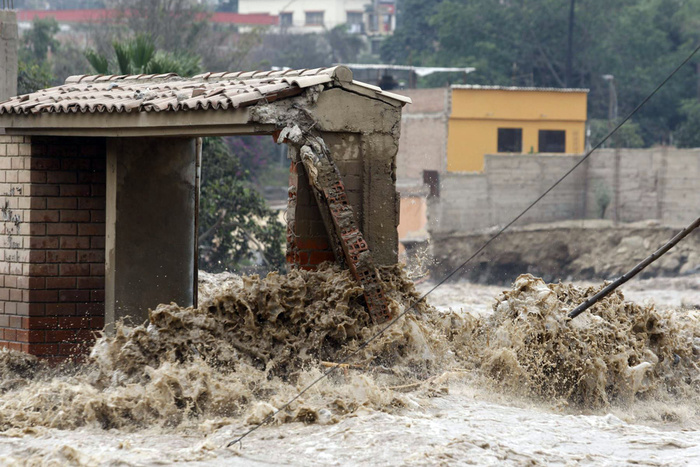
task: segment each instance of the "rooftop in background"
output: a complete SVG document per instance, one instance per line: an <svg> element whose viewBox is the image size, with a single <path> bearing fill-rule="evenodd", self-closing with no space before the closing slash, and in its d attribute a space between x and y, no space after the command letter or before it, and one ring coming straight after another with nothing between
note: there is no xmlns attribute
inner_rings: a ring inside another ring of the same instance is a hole
<svg viewBox="0 0 700 467"><path fill-rule="evenodd" d="M581 92L588 93L590 89L582 88L563 88L541 87L528 87L506 86L469 85L452 85L452 89L464 89L485 90L508 91L526 91L549 92L565 92L563 93Z"/></svg>
<svg viewBox="0 0 700 467"><path fill-rule="evenodd" d="M473 67L427 67L389 64L342 64L349 68L364 81L369 82L376 82L377 85L385 89L394 89L403 86L412 89L417 88L417 78L427 76L436 73L460 73L469 74L477 69Z"/></svg>
<svg viewBox="0 0 700 467"><path fill-rule="evenodd" d="M410 71L421 77L427 76L434 73L456 72L468 74L476 70L474 67L432 67L412 66L388 64L342 64L352 69L365 70L381 70Z"/></svg>
<svg viewBox="0 0 700 467"><path fill-rule="evenodd" d="M60 23L86 23L101 22L109 19L113 19L119 17L119 11L111 9L76 9L72 10L17 10L17 17L19 22L29 22L36 18L42 19L50 17L54 18ZM224 12L216 12L210 14L209 21L221 24L265 26L276 26L279 22L279 17L261 13L247 14L243 14ZM207 17L202 14L202 18Z"/></svg>

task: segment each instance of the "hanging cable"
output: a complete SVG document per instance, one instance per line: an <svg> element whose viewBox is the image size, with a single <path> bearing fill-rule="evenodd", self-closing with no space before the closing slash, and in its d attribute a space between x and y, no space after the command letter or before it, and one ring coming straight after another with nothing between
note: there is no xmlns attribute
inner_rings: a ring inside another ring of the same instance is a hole
<svg viewBox="0 0 700 467"><path fill-rule="evenodd" d="M584 155L571 169L566 172L552 185L519 214L503 227L463 262L413 303L356 349L342 359L305 387L296 395L286 403L268 415L264 419L237 438L228 443L227 447L239 443L245 438L273 419L278 414L288 407L319 382L334 372L383 334L409 312L415 309L417 305L421 303L433 292L465 267L494 241L519 220L555 188L584 162L627 122L681 69L700 51L699 44L658 86L597 144Z"/></svg>

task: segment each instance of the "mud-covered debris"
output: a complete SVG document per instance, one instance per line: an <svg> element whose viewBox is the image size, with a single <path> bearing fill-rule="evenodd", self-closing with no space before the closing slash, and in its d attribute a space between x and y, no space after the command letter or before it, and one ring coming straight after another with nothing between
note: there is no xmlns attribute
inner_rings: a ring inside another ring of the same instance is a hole
<svg viewBox="0 0 700 467"><path fill-rule="evenodd" d="M697 397L700 380L699 361L697 344L700 340L700 313L658 310L652 305L640 305L625 301L622 293L618 289L575 320L569 320L566 314L600 289L595 287L583 288L568 284L548 284L530 275L520 275L510 290L504 292L496 301L493 314L474 329L474 338L469 344L475 358L474 366L479 368L501 387L547 400L562 400L580 407L600 407L615 402L628 403L637 398L655 398L671 396Z"/></svg>
<svg viewBox="0 0 700 467"><path fill-rule="evenodd" d="M190 430L215 419L217 424L255 422L284 404L328 369L325 362L340 362L382 327L372 325L365 308L362 289L348 272L329 266L316 271L292 271L287 275L220 277L221 288L216 288L217 277L207 277L202 286L208 297L197 309L165 304L150 312L150 322L136 327L117 326L115 335L99 339L87 364L69 371L50 369L35 359L12 351L0 353L0 431L45 427L72 429L87 425L128 430L149 427ZM549 284L525 274L496 300L493 315L479 318L466 313L442 312L422 303L411 310L395 325L352 358L351 365L323 380L276 417L276 422L333 423L361 408L389 411L415 406L415 397L440 397L449 387L448 380L465 374L503 393L529 397L555 404L594 409L641 399L667 402L697 400L699 390L700 316L697 310L665 311L624 301L619 291L599 303L585 315L569 322L565 313L597 290L565 284ZM413 285L399 268L380 268L380 278L397 312L418 300Z"/></svg>

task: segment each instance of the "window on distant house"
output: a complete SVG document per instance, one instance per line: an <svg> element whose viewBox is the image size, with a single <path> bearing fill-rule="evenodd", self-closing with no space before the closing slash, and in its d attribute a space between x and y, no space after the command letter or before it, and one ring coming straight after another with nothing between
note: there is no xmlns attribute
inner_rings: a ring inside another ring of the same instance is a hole
<svg viewBox="0 0 700 467"><path fill-rule="evenodd" d="M291 12L282 12L284 13L280 13L280 26L283 27L291 27L293 24L293 13Z"/></svg>
<svg viewBox="0 0 700 467"><path fill-rule="evenodd" d="M565 131L561 130L539 130L539 139L538 150L542 153L565 153L566 144Z"/></svg>
<svg viewBox="0 0 700 467"><path fill-rule="evenodd" d="M349 32L355 34L360 34L364 32L363 12L355 12L347 11L347 17L346 24Z"/></svg>
<svg viewBox="0 0 700 467"><path fill-rule="evenodd" d="M361 12L348 11L347 14L347 21L346 21L348 25L361 24L363 24L363 13Z"/></svg>
<svg viewBox="0 0 700 467"><path fill-rule="evenodd" d="M429 197L438 197L438 199L440 195L439 176L438 171L432 170L423 170L423 183L429 187Z"/></svg>
<svg viewBox="0 0 700 467"><path fill-rule="evenodd" d="M518 153L522 152L522 129L518 128L498 128L498 152L509 152Z"/></svg>
<svg viewBox="0 0 700 467"><path fill-rule="evenodd" d="M306 20L305 24L308 26L324 26L324 11L306 11Z"/></svg>

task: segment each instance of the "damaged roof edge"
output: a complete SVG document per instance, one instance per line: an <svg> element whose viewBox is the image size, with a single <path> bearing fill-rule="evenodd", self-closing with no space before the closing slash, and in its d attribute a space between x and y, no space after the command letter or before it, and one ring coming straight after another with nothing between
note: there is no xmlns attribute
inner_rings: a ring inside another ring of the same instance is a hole
<svg viewBox="0 0 700 467"><path fill-rule="evenodd" d="M286 99L319 85L341 88L380 100L393 106L402 106L412 101L406 97L384 91L377 87L355 81L351 70L343 65L337 67L296 70L206 73L190 78L181 78L175 74L141 75L78 75L69 77L64 85L14 97L0 104L0 126L11 128L36 128L45 127L46 116L52 115L51 122L60 122L66 114L75 115L85 114L84 118L93 118L89 114L118 114L143 115L161 113L173 115L181 112L227 110L231 111L265 102Z"/></svg>
<svg viewBox="0 0 700 467"><path fill-rule="evenodd" d="M250 111L254 106L288 99L320 86L344 91L378 100L394 107L401 107L411 102L409 98L384 91L377 87L355 81L350 69L340 66L331 68L261 72L207 73L186 80L174 74L148 75L81 75L68 78L67 84L16 97L0 104L0 126L8 134L69 134L75 136L83 134L111 136L132 134L138 136L181 132L189 134L195 129L203 134L225 134L238 132L234 127L255 125L250 119Z"/></svg>
<svg viewBox="0 0 700 467"><path fill-rule="evenodd" d="M401 95L382 90L381 88L376 86L354 80L348 85L341 86L348 89L353 89L352 86L363 88L372 91L379 96L383 97L400 102L402 106L406 104L412 104L412 99L406 96Z"/></svg>

